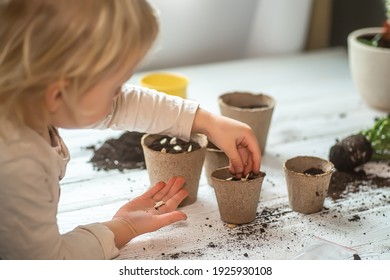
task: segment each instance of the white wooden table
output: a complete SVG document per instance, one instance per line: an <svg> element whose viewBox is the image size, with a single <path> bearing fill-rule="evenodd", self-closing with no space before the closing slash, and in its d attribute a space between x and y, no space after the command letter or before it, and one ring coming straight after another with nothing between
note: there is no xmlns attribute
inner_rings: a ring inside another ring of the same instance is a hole
<svg viewBox="0 0 390 280"><path fill-rule="evenodd" d="M328 197L325 202L325 210L317 214L305 215L293 212L288 205L286 185L282 167L285 160L298 155L311 155L327 158L330 147L339 139L373 125L374 117L385 115L367 107L356 92L350 77L346 49L338 48L298 55L235 61L165 70L181 73L189 78L188 98L199 100L202 107L218 114L217 96L228 91L242 90L272 95L277 101L267 142L267 152L262 161L262 169L267 175L264 182L258 207L258 218L251 224L229 229L220 219L213 188L209 186L203 173L200 184L197 203L181 208L188 214L188 220L136 238L121 250L119 259L293 259L318 237L354 248L363 259L390 259L390 188L374 188L366 185L360 192L348 194L346 198L334 201ZM78 225L110 219L117 209L127 201L147 190L149 183L147 170L111 171L95 171L89 161L94 152L84 148L90 145L98 146L108 139L122 135L122 131L61 130L72 157L67 173L61 184L61 198L59 207L58 220L61 232L70 230ZM390 177L389 165L381 165L381 176ZM129 81L137 84L142 73L138 73ZM368 165L377 173L378 165Z"/></svg>

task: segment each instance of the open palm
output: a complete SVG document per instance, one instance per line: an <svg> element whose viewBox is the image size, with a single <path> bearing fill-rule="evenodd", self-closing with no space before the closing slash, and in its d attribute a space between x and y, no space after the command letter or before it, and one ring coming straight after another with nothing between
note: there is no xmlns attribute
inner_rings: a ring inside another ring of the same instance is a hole
<svg viewBox="0 0 390 280"><path fill-rule="evenodd" d="M127 223L132 227L137 235L139 235L147 232L151 232L178 221L187 219L187 216L182 212L176 210L178 206L189 193L183 187L186 180L182 177L172 177L167 183L163 182L159 182L146 192L140 196L130 201L121 207L115 215L114 218L124 218Z"/></svg>

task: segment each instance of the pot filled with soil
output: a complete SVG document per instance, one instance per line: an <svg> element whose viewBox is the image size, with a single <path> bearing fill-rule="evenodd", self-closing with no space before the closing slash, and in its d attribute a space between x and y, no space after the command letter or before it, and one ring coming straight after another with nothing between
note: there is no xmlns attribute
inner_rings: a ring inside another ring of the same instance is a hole
<svg viewBox="0 0 390 280"><path fill-rule="evenodd" d="M212 172L211 176L222 222L223 221L230 224L243 224L252 222L256 217L256 213L263 181L266 174L262 172L258 175L250 174L246 178L236 179L229 171L229 167L222 167Z"/></svg>
<svg viewBox="0 0 390 280"><path fill-rule="evenodd" d="M260 148L263 155L265 154L266 143L269 129L275 104L274 98L268 95L262 94L255 94L248 92L229 92L231 93L226 93L220 96L218 100L221 115L240 121L249 125L255 133Z"/></svg>
<svg viewBox="0 0 390 280"><path fill-rule="evenodd" d="M284 171L287 184L288 196L290 207L295 211L306 214L316 213L323 209L324 201L327 195L330 182L334 167L331 162L317 157L307 156L297 156L286 161L284 165Z"/></svg>
<svg viewBox="0 0 390 280"><path fill-rule="evenodd" d="M217 169L229 165L229 159L226 154L212 143L208 142L206 155L204 165L206 178L209 185L213 187L213 183L211 177L211 173Z"/></svg>
<svg viewBox="0 0 390 280"><path fill-rule="evenodd" d="M189 193L188 197L184 199L179 206L184 206L194 203L197 199L200 176L205 158L207 143L207 137L202 134L196 134L192 135L190 141L186 142L178 138L164 135L146 134L141 138L141 143L144 153L145 161L151 185L153 185L161 181L167 181L174 176L181 176L185 178L186 182L184 187Z"/></svg>
<svg viewBox="0 0 390 280"><path fill-rule="evenodd" d="M366 103L371 107L386 112L390 112L390 80L388 76L390 72L390 42L388 46L386 44L375 46L366 43L374 40L375 36L382 32L382 28L366 28L357 30L348 35L348 48L350 69L353 82L358 92Z"/></svg>

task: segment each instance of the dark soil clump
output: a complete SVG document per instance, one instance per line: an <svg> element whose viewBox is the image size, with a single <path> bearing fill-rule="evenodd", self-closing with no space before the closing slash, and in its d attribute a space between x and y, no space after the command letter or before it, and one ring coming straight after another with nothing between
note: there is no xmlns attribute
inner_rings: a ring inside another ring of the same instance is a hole
<svg viewBox="0 0 390 280"><path fill-rule="evenodd" d="M94 150L94 155L90 161L97 170L109 170L116 169L122 171L125 169L139 169L137 168L145 169L145 161L143 151L141 144L141 139L144 133L132 132L126 132L117 139L110 139L104 142L102 146L96 150L94 146L87 147Z"/></svg>
<svg viewBox="0 0 390 280"><path fill-rule="evenodd" d="M191 152L197 150L201 148L199 144L195 142L191 141L190 142L186 142L181 139L175 137L163 136L162 137L157 139L152 143L150 144L149 148L150 148L155 151L159 151L163 153L178 154L178 153Z"/></svg>
<svg viewBox="0 0 390 280"><path fill-rule="evenodd" d="M355 134L357 135L352 135L345 138L340 141L337 141L335 145L331 147L329 154L329 159L334 165L337 170L344 171L351 171L356 167L369 161L371 158L373 151L371 144L365 136L361 134Z"/></svg>

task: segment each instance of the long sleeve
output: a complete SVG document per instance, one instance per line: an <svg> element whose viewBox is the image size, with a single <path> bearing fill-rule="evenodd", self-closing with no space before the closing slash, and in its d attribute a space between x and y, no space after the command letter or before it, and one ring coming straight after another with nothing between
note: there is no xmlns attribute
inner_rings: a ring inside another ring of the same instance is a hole
<svg viewBox="0 0 390 280"><path fill-rule="evenodd" d="M103 129L107 128L151 133L174 135L185 140L189 140L196 111L199 105L194 101L182 99L178 97L168 95L149 89L133 86L127 84L122 87L122 93L114 102L111 114L104 120L93 127Z"/></svg>

